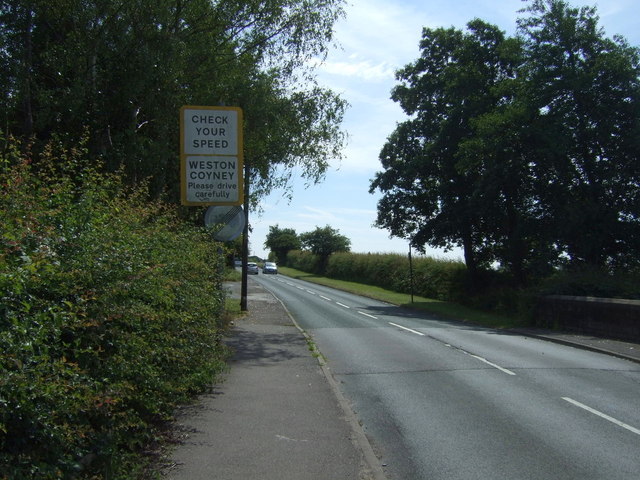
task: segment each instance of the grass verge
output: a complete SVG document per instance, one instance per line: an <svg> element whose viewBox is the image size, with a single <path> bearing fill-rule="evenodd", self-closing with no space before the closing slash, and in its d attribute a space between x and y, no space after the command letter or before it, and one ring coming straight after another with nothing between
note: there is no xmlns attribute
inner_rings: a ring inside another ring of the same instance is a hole
<svg viewBox="0 0 640 480"><path fill-rule="evenodd" d="M279 273L284 275L341 290L351 293L386 302L391 304L435 314L445 319L456 320L493 328L512 328L521 326L521 322L516 319L469 308L456 303L436 300L423 297L414 296L412 303L411 295L395 292L378 287L354 282L332 279L290 268L279 266Z"/></svg>

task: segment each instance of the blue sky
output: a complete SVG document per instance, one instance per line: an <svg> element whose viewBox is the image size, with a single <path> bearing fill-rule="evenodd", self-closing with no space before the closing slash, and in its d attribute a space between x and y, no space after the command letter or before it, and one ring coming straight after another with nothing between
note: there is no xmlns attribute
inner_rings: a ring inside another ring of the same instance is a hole
<svg viewBox="0 0 640 480"><path fill-rule="evenodd" d="M353 252L362 253L408 252L408 241L389 237L388 231L375 228L376 206L381 194L369 194L370 181L381 168L377 158L380 150L397 124L405 119L404 113L390 98L390 91L396 84L394 72L419 57L418 45L423 27L433 28L454 26L462 28L475 17L497 25L509 33L514 33L518 11L528 2L519 0L348 0L347 16L336 25L336 39L340 48L332 49L324 63L318 67L317 74L320 83L340 94L350 105L343 126L350 136L342 161L334 161L323 183L306 188L303 181L293 181L293 197L290 202L279 189L262 201L262 214L250 212L250 254L266 258L268 252L263 245L270 226L277 225L282 228L293 228L300 234L328 224L350 239ZM606 35L622 34L633 45L640 46L640 0L601 0L597 2L570 0L573 6L596 6ZM428 249L427 254L435 257L461 259L461 250L445 251Z"/></svg>

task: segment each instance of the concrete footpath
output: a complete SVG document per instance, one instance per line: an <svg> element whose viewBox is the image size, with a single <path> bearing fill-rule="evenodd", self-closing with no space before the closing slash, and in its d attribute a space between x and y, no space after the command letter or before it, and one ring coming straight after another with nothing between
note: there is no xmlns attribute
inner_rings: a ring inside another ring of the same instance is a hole
<svg viewBox="0 0 640 480"><path fill-rule="evenodd" d="M249 314L238 320L225 342L235 351L230 363L230 369L223 382L215 386L212 393L201 396L195 405L183 408L177 417L177 433L182 441L174 450L163 475L171 480L272 480L385 480L383 470L354 415L331 375L310 349L310 343L280 302L260 285L249 280L248 303ZM640 363L640 345L588 336L533 329L517 329L518 333L617 356ZM239 298L239 285L235 284L231 295Z"/></svg>
<svg viewBox="0 0 640 480"><path fill-rule="evenodd" d="M183 440L172 453L164 476L172 480L254 480L384 480L382 470L359 424L331 377L312 352L307 339L280 302L258 284L250 280L248 294L248 316L237 320L226 342L235 352L230 362L230 369L223 382L215 386L213 393L201 396L195 405L182 409L177 418L177 434Z"/></svg>

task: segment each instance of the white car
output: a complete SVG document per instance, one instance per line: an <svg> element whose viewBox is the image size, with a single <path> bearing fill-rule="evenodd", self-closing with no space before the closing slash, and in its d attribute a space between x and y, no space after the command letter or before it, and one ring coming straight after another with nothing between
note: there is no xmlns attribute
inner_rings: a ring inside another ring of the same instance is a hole
<svg viewBox="0 0 640 480"><path fill-rule="evenodd" d="M263 268L263 274L276 274L278 273L276 264L272 262L265 262Z"/></svg>
<svg viewBox="0 0 640 480"><path fill-rule="evenodd" d="M247 270L248 274L258 274L259 272L258 266L256 263L252 262L248 262L247 265Z"/></svg>

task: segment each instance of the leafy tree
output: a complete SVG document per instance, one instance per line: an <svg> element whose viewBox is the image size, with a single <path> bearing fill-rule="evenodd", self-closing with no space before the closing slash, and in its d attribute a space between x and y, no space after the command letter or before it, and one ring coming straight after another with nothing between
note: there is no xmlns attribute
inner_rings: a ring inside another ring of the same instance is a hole
<svg viewBox="0 0 640 480"><path fill-rule="evenodd" d="M495 27L478 20L468 24L468 33L453 29L423 29L420 58L397 72L399 83L391 95L411 118L398 125L381 151L380 158L385 171L377 173L371 184L371 192L379 188L384 194L378 205L377 226L391 230L392 235L409 239L416 248L421 249L426 245L448 248L459 246L463 248L466 264L473 274L480 266L489 264L495 257L494 243L486 242L490 232L483 217L483 212L492 210L492 205L487 204L487 192L478 191L485 166L481 159L471 157L460 147L475 137L474 120L490 111L503 100L506 94L499 89L500 82L513 77L514 65L518 58L519 43L505 38L503 33Z"/></svg>
<svg viewBox="0 0 640 480"><path fill-rule="evenodd" d="M351 241L345 236L340 234L338 230L327 225L323 228L317 227L314 231L303 233L299 236L303 249L307 249L319 257L319 267L321 271L325 270L330 256L334 253L339 252L346 252L350 251Z"/></svg>
<svg viewBox="0 0 640 480"><path fill-rule="evenodd" d="M487 110L471 118L472 134L458 143L457 159L459 167L476 172L472 194L468 200L471 207L480 219L482 236L480 249L485 259L499 263L503 269L510 273L516 284L524 285L530 277L545 274L556 261L558 254L547 228L541 228L541 206L535 192L535 174L532 147L535 143L530 126L537 113L525 100L522 94L526 84L520 73L520 68L526 59L521 38L504 39L497 49L495 58L502 66L490 88L483 95L489 101Z"/></svg>
<svg viewBox="0 0 640 480"><path fill-rule="evenodd" d="M339 158L347 136L339 128L348 103L329 90L308 83L307 89L291 88L283 84L282 80L273 74L257 72L255 78L244 80L248 94L239 98L237 103L242 106L245 112L245 160L250 165L251 181L254 205L262 197L276 188L285 188L290 196L289 181L294 171L299 171L308 183L317 183L323 179L331 160Z"/></svg>
<svg viewBox="0 0 640 480"><path fill-rule="evenodd" d="M540 205L545 206L540 215L546 228L553 233L552 241L557 244L572 266L587 265L603 268L625 268L638 263L640 239L640 191L638 187L640 176L640 65L638 48L632 47L621 37L606 38L598 23L595 7L572 8L562 0L534 0L525 11L531 15L519 20L519 28L526 41L527 58L523 74L527 80L526 100L535 114L531 123L533 146L530 159L535 165L535 186Z"/></svg>
<svg viewBox="0 0 640 480"><path fill-rule="evenodd" d="M473 275L478 268L498 262L520 285L566 260L572 265L585 264L610 268L638 265L639 226L639 138L638 51L620 38L607 39L598 27L594 8L573 9L562 0L533 0L525 11L531 16L519 20L520 37L507 38L495 27L478 20L468 23L468 34L452 29L423 30L421 58L397 72L400 83L391 94L411 118L397 126L379 155L384 169L372 180L371 189L385 193L379 203L377 225L411 241L414 246L463 247L468 268Z"/></svg>
<svg viewBox="0 0 640 480"><path fill-rule="evenodd" d="M294 229L288 228L281 228L277 225L269 227L269 232L264 243L264 247L269 249L275 254L277 263L285 265L286 261L286 258L289 251L301 249L301 241Z"/></svg>
<svg viewBox="0 0 640 480"><path fill-rule="evenodd" d="M87 133L90 153L100 155L109 169L123 168L131 183L150 178L153 194L169 191L177 200L178 170L178 109L185 104L235 104L245 108L247 152L254 176L266 186L256 191L259 196L278 175L286 177L294 164L314 181L321 179L329 159L338 156L345 138L339 127L345 105L333 92L313 86L309 58L322 57L332 37L333 24L343 13L343 0L197 0L121 1L117 0L64 2L0 0L0 65L0 89L2 93L3 131L20 137L34 136L39 146L55 135L70 144ZM300 146L283 154L274 145ZM272 168L272 162L281 164L281 170ZM299 135L306 128L309 136ZM311 86L293 88L300 84Z"/></svg>

